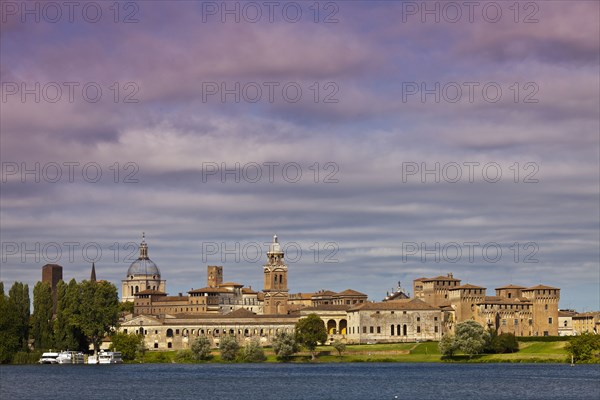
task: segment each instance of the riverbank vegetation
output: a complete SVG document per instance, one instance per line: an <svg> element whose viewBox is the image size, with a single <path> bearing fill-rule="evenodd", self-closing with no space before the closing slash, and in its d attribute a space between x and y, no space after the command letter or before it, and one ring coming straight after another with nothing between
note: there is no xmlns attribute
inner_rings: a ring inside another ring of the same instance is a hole
<svg viewBox="0 0 600 400"><path fill-rule="evenodd" d="M515 353L466 355L459 352L452 356L443 359L438 347L438 342L407 343L360 345L346 345L342 355L332 346L317 346L314 351L317 358L316 361L312 361L311 351L300 351L291 355L284 361L278 359L275 349L271 347L264 347L265 362L272 363L282 362L301 363L318 362L322 363L333 362L396 362L419 363L425 362L472 363L563 363L570 362L570 357L566 349L567 341L556 341L552 342L519 342L520 350ZM147 351L142 357L141 355L132 362L137 363L216 363L231 362L223 360L219 349L212 349L209 358L199 361L192 357L186 358L181 356L179 351ZM245 362L241 359L237 359L233 362Z"/></svg>

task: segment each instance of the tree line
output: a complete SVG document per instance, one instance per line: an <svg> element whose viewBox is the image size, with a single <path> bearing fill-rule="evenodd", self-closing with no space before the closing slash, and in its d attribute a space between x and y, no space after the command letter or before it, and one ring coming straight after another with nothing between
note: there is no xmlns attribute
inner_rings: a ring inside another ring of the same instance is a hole
<svg viewBox="0 0 600 400"><path fill-rule="evenodd" d="M83 281L78 283L73 278L68 284L60 280L56 288L56 310L54 306L51 285L46 282L37 282L33 290L33 312L31 312L31 304L28 285L15 281L6 296L4 289L4 284L0 281L0 363L10 363L17 353L55 349L87 352L91 344L97 352L103 339L117 325L119 313L119 302L117 289L112 283L104 281Z"/></svg>

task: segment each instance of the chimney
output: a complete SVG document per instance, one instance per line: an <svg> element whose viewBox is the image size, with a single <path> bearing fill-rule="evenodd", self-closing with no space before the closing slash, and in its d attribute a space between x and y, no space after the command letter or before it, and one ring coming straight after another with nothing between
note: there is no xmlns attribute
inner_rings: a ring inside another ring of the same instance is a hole
<svg viewBox="0 0 600 400"><path fill-rule="evenodd" d="M448 277L451 278L453 278L453 274L452 273L448 273Z"/></svg>

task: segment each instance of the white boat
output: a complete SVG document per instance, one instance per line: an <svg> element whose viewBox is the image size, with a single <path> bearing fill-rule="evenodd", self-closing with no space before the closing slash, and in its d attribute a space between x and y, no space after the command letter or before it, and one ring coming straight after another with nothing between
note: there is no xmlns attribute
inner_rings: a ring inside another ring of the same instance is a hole
<svg viewBox="0 0 600 400"><path fill-rule="evenodd" d="M122 359L121 352L108 352L102 350L98 355L88 356L88 364L119 364L123 362Z"/></svg>
<svg viewBox="0 0 600 400"><path fill-rule="evenodd" d="M43 353L39 361L37 361L41 364L57 364L58 362L57 358L59 357L59 353L55 352L46 352L44 353Z"/></svg>
<svg viewBox="0 0 600 400"><path fill-rule="evenodd" d="M64 351L60 352L56 360L57 360L58 364L84 364L84 357L83 353L79 352L71 351Z"/></svg>

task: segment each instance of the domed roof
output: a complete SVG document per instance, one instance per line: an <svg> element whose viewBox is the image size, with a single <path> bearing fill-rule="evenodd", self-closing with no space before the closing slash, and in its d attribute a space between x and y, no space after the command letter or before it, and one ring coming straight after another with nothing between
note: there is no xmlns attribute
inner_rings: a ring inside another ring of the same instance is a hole
<svg viewBox="0 0 600 400"><path fill-rule="evenodd" d="M151 276L156 276L157 279L160 279L160 271L157 265L153 261L149 259L148 254L148 247L145 241L145 236L143 233L143 239L139 249L140 250L140 254L137 260L132 263L128 269L127 273L127 277L144 275Z"/></svg>
<svg viewBox="0 0 600 400"><path fill-rule="evenodd" d="M139 258L132 263L128 269L127 273L127 277L132 276L147 275L160 277L160 272L158 267L153 261L148 258L145 259Z"/></svg>

